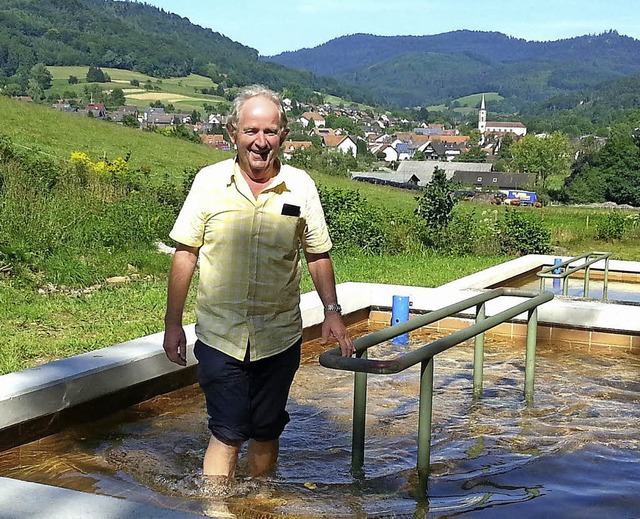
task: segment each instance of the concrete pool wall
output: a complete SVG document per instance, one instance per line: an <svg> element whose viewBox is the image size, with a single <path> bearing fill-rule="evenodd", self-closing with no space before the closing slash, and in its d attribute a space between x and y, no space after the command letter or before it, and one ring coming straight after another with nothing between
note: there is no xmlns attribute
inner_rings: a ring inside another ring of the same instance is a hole
<svg viewBox="0 0 640 519"><path fill-rule="evenodd" d="M195 381L194 359L191 351L188 357L189 367L182 368L168 362L162 349L162 332L120 344L0 377L0 451L57 431L71 421L88 419ZM449 305L528 271L553 264L554 256L529 255L485 270L436 288L365 283L346 283L338 285L338 296L349 324L367 319L384 324L390 323L392 296L397 295L410 296L412 313L424 313ZM640 306L584 301L557 297L538 309L538 343L553 347L623 349L640 353ZM316 293L302 295L301 304L306 339L317 338L324 311ZM526 316L522 315L510 322L496 327L490 332L509 337L517 342L526 335ZM476 310L471 310L434 324L434 328L444 331L458 329L467 325ZM640 262L610 261L610 271L640 274ZM513 305L515 297L504 297L487 303L486 311L488 316ZM196 341L192 324L187 329L189 345ZM38 488L25 483L23 492L33 494ZM10 484L15 496L17 482L4 480L5 486ZM5 506L4 498L0 498L0 506ZM4 481L0 477L0 492Z"/></svg>

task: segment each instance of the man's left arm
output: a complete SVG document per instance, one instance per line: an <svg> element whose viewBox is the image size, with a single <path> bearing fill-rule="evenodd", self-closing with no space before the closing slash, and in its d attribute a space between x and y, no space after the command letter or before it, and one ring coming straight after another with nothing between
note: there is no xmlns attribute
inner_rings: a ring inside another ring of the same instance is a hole
<svg viewBox="0 0 640 519"><path fill-rule="evenodd" d="M338 303L336 289L334 272L332 262L328 252L324 253L313 253L305 252L305 255L308 267L314 285L325 308L329 305L334 305ZM325 312L325 318L322 327L322 337L319 343L326 344L330 336L338 341L343 356L351 356L355 351L352 339L349 336L348 331L343 321L339 311L330 310Z"/></svg>

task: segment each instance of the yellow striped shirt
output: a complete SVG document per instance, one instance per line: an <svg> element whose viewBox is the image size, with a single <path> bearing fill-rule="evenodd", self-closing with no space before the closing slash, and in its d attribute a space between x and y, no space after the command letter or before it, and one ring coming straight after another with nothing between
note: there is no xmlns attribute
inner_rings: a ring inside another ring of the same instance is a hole
<svg viewBox="0 0 640 519"><path fill-rule="evenodd" d="M239 360L244 358L248 341L251 345L250 360L256 360L280 353L295 343L302 335L302 321L299 308L300 294L300 245L309 253L325 253L332 247L315 183L306 172L284 164L270 186L255 199L233 158L201 169L197 175L170 235L173 240L191 247L200 247L199 262L200 273L196 309L196 335L203 342Z"/></svg>

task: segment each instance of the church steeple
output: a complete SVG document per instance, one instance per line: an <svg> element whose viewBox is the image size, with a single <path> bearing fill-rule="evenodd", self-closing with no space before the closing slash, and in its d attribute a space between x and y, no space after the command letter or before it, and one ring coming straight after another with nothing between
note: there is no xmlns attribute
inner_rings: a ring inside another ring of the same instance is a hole
<svg viewBox="0 0 640 519"><path fill-rule="evenodd" d="M487 114L485 100L485 96L483 92L482 97L481 104L479 112L478 121L478 129L483 136L486 130Z"/></svg>

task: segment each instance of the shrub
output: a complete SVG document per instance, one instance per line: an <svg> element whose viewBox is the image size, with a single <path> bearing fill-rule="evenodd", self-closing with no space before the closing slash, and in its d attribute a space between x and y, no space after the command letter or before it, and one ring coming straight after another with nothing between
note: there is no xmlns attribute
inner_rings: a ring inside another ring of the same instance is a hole
<svg viewBox="0 0 640 519"><path fill-rule="evenodd" d="M356 247L367 253L380 254L389 248L389 235L387 231L389 219L387 215L379 209L369 206L359 192L354 190L333 189L329 190L320 188L319 192L327 223L333 241L337 249Z"/></svg>
<svg viewBox="0 0 640 519"><path fill-rule="evenodd" d="M502 253L510 255L513 254L523 255L530 254L543 254L551 252L551 232L543 226L542 222L523 212L511 208L506 210L499 224L500 240L500 248Z"/></svg>
<svg viewBox="0 0 640 519"><path fill-rule="evenodd" d="M163 194L149 181L147 172L129 169L126 158L93 162L84 152L73 153L69 161L63 164L56 164L36 154L26 157L17 153L9 143L1 141L0 152L9 159L0 163L0 271L27 280L81 285L97 282L104 274L113 275L118 273L106 271L115 264L108 258L116 256L125 257L141 247L149 249L158 238L166 236L174 222L177 211L174 200L161 200ZM176 199L180 197L181 186L176 186ZM36 175L34 169L43 166Z"/></svg>
<svg viewBox="0 0 640 519"><path fill-rule="evenodd" d="M435 230L440 230L446 227L450 222L453 216L453 209L456 203L454 195L455 191L455 184L446 178L445 172L436 167L431 182L426 185L422 192L421 196L416 198L418 206L414 213L424 220L428 228Z"/></svg>
<svg viewBox="0 0 640 519"><path fill-rule="evenodd" d="M624 215L618 212L613 211L608 213L603 219L597 222L596 227L596 239L600 240L609 241L619 240L623 237L625 229L625 221L626 219Z"/></svg>
<svg viewBox="0 0 640 519"><path fill-rule="evenodd" d="M160 206L155 198L144 193L132 192L128 196L114 202L102 204L100 210L91 226L86 229L88 242L110 248L122 248L134 243L152 244L158 237L167 235L173 223L175 213L169 208Z"/></svg>

